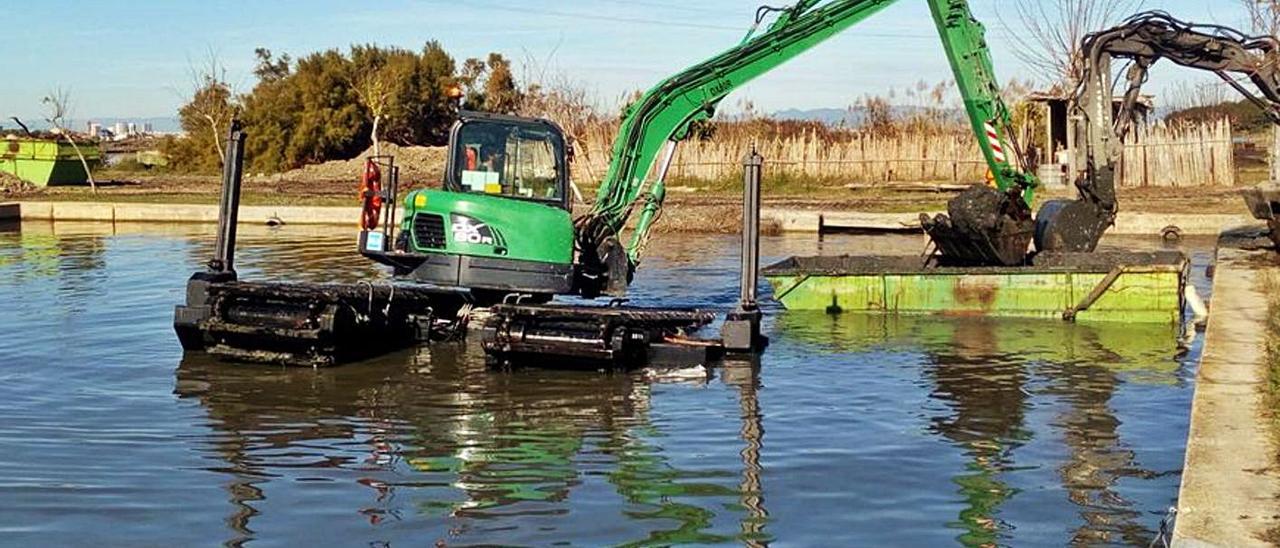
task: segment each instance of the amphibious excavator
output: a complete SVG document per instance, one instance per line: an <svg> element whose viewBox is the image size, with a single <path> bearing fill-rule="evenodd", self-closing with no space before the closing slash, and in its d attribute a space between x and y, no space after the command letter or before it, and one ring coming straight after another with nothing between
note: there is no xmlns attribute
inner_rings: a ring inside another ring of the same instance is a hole
<svg viewBox="0 0 1280 548"><path fill-rule="evenodd" d="M517 293L542 301L554 295L623 296L639 264L654 225L661 215L665 193L664 181L678 142L688 137L691 125L712 118L719 103L734 90L878 12L898 0L802 0L787 8L760 7L750 30L737 46L662 81L628 107L613 147L610 165L589 213L573 219L570 197L566 139L562 131L550 121L465 112L451 131L448 161L442 188L416 190L405 195L400 226L366 227L361 237L361 252L369 258L393 266L398 277L433 285L466 288L479 298L498 299ZM958 84L968 115L994 179L994 189L978 188L961 196L948 215L924 221L944 256L963 262L1020 263L1025 256L1034 228L1029 206L1038 183L1011 136L1011 116L1001 97L981 26L964 0L927 0ZM627 239L622 232L634 221Z"/></svg>
<svg viewBox="0 0 1280 548"><path fill-rule="evenodd" d="M750 32L736 47L662 81L628 108L614 146L610 166L589 214L572 218L565 135L552 122L465 112L451 134L449 161L442 189L410 192L399 233L362 239L362 251L371 258L395 267L397 274L421 282L468 289L479 295L529 294L542 301L554 294L623 296L641 258L665 198L664 180L676 149L694 123L711 118L719 102L737 88L865 19L898 0L802 0L787 8L760 7ZM948 204L948 214L921 218L922 226L938 246L943 263L1011 265L1025 264L1032 239L1037 251L1092 252L1117 213L1114 179L1124 136L1135 124L1135 106L1149 67L1159 59L1214 72L1279 120L1277 67L1263 59L1275 52L1275 39L1249 36L1221 26L1188 24L1161 12L1142 13L1114 28L1090 35L1084 42L1085 71L1074 100L1078 199L1047 201L1033 217L1030 206L1038 183L1014 134L1010 111L1002 100L981 25L964 0L927 0L994 185L971 187ZM1118 112L1112 112L1111 59L1130 58L1129 84ZM1261 99L1230 77L1232 72L1247 76L1263 92ZM622 233L636 210L640 212L625 245ZM773 11L777 18L760 30Z"/></svg>
<svg viewBox="0 0 1280 548"><path fill-rule="evenodd" d="M572 216L569 147L564 132L551 121L464 111L453 127L442 188L414 190L403 197L403 216L394 211L399 203L397 171L388 159L371 159L362 178L361 254L393 268L396 283L334 288L264 287L237 282L229 260L215 257L209 272L194 276L188 288L188 306L180 307L175 322L186 348L213 348L234 356L288 361L299 354L319 363L364 333L396 333L395 342L429 336L435 325L476 305L505 304L494 309L503 340L536 338L547 343L582 342L585 355L643 355L632 342L648 344L710 319L700 311L557 308L537 307L555 295L624 296L664 204L666 175L679 143L695 123L711 119L719 103L734 90L880 11L898 0L801 0L786 8L760 7L746 36L732 48L660 82L628 107L612 150L611 163L588 214ZM947 262L1013 264L1024 262L1035 227L1029 208L1038 183L1012 135L1010 112L1002 100L981 26L964 0L927 0L995 186L976 186L951 202L948 213L922 222ZM294 345L281 352L242 349L272 338ZM1052 217L1041 221L1045 242L1059 242ZM225 179L238 189L238 172ZM264 331L268 319L280 325ZM1072 209L1060 206L1055 217Z"/></svg>

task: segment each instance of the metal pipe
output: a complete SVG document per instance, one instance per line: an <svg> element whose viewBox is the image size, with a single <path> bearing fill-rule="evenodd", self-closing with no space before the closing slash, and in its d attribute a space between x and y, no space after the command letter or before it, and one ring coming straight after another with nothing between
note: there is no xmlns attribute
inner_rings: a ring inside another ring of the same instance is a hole
<svg viewBox="0 0 1280 548"><path fill-rule="evenodd" d="M400 167L396 166L393 157L388 159L389 170L389 191L384 188L385 213L385 217L383 229L386 238L384 248L395 248L397 226L395 225L399 186L399 179Z"/></svg>
<svg viewBox="0 0 1280 548"><path fill-rule="evenodd" d="M754 148L744 159L744 178L741 263L741 282L740 303L743 309L751 309L756 307L759 263L759 242L760 232L759 227L763 157Z"/></svg>
<svg viewBox="0 0 1280 548"><path fill-rule="evenodd" d="M649 188L649 193L634 229L628 251L629 259L637 265L650 237L652 226L665 199L665 178L671 166L678 145L678 141L668 140L662 161L657 167L656 176Z"/></svg>
<svg viewBox="0 0 1280 548"><path fill-rule="evenodd" d="M664 183L668 172L671 166L678 144L676 140L669 140L666 145L663 157L658 169L655 180L659 183Z"/></svg>
<svg viewBox="0 0 1280 548"><path fill-rule="evenodd" d="M233 120L231 124L223 169L222 188L214 256L208 265L211 271L234 273L234 255L236 243L236 233L243 171L244 133L238 120Z"/></svg>
<svg viewBox="0 0 1280 548"><path fill-rule="evenodd" d="M757 303L756 289L758 281L759 255L759 222L761 182L763 158L753 146L752 151L743 158L744 173L741 262L741 283L740 302L736 309L728 313L721 329L723 346L728 353L750 354L763 351L769 340L760 333L762 313Z"/></svg>

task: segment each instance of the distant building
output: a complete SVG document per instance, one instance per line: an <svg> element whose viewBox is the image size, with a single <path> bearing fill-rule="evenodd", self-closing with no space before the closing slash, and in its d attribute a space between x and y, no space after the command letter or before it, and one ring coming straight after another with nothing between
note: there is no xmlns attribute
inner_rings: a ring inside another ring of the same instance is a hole
<svg viewBox="0 0 1280 548"><path fill-rule="evenodd" d="M1034 92L1027 97L1027 101L1041 106L1043 118L1046 122L1044 126L1043 147L1037 151L1040 167L1038 177L1049 186L1066 186L1071 180L1072 176L1077 170L1074 157L1075 137L1071 132L1072 114L1071 109L1074 97L1056 90L1040 92ZM1140 126L1147 124L1154 110L1154 98L1149 95L1141 95L1134 108ZM1113 97L1113 114L1117 113L1123 104L1124 97ZM1029 142L1034 143L1038 140L1033 137Z"/></svg>

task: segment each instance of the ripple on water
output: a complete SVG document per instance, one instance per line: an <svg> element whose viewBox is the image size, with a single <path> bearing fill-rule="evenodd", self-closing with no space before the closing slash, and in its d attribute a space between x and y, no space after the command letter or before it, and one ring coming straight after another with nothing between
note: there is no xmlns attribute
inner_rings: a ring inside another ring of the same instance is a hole
<svg viewBox="0 0 1280 548"><path fill-rule="evenodd" d="M935 545L1145 543L1176 494L1197 347L1176 359L1171 330L1037 322L811 315L773 310L765 328L774 343L758 366L733 364L705 376L523 370L490 372L474 345L442 344L326 371L234 366L182 354L170 330L171 315L190 270L212 250L208 226L28 225L0 237L0 391L0 535L16 543L81 544L91 531L96 544L314 543L611 544L742 543ZM736 245L732 237L696 236L656 242L638 278L634 302L724 307L736 299ZM386 273L352 253L352 233L287 226L276 230L245 228L237 263L244 277L350 281ZM877 244L837 237L819 244L807 238L765 238L766 257Z"/></svg>

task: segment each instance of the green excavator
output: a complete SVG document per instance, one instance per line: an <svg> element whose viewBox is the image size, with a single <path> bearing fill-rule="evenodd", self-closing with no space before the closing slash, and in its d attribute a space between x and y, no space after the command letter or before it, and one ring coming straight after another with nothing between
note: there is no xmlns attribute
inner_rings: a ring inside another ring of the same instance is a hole
<svg viewBox="0 0 1280 548"><path fill-rule="evenodd" d="M590 211L574 217L569 144L563 131L550 121L464 111L452 129L442 188L414 190L401 198L395 158L370 158L362 177L359 249L367 258L394 267L395 280L329 284L239 281L233 264L245 132L235 125L230 133L215 253L206 270L196 272L188 282L186 302L175 309L174 328L186 350L200 350L237 360L325 366L420 342L461 337L475 306L490 307L481 338L486 351L500 363L556 355L590 363L691 362L720 352L758 351L762 346L755 296L745 288L739 308L727 316L724 342L691 340L687 336L716 317L705 310L554 305L538 306L556 296L624 296L664 204L666 175L678 144L696 123L711 119L721 101L737 88L877 13L898 0L800 0L787 8L760 7L746 36L730 49L662 81L626 109L608 167ZM926 0L951 64L970 121L992 176L993 185L976 185L950 202L947 214L921 219L945 263L1012 265L1026 261L1034 230L1053 235L1062 224L1042 213L1038 228L1029 209L1038 183L1012 135L1010 112L1000 97L982 27L963 0ZM752 155L751 188L757 188L759 157ZM744 280L752 280L750 259L744 258ZM1071 242L1071 238L1050 238L1044 242Z"/></svg>
<svg viewBox="0 0 1280 548"><path fill-rule="evenodd" d="M664 204L666 175L678 143L688 137L692 124L712 118L721 101L739 87L862 21L899 0L802 0L787 8L760 7L755 22L738 45L660 82L627 108L613 147L610 166L589 212L574 219L570 197L569 150L564 133L551 121L463 111L451 133L447 166L442 188L415 190L404 197L402 222L397 226L366 226L359 241L363 255L393 267L398 278L461 289L497 300L516 293L544 301L554 295L624 296ZM994 185L973 187L952 201L948 214L921 220L947 263L1018 265L1025 261L1035 227L1030 207L1038 183L1012 135L1010 111L1002 100L982 27L964 0L927 0Z"/></svg>

